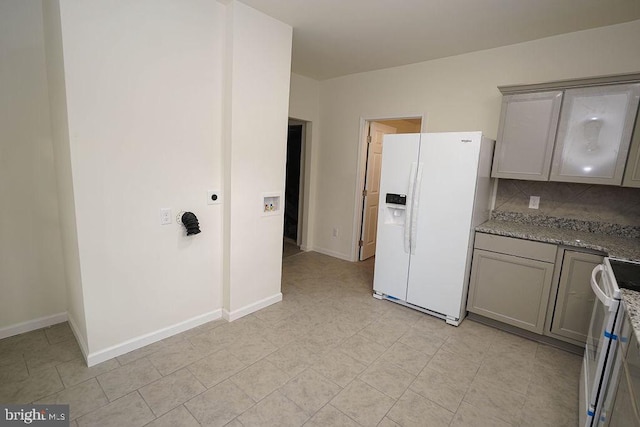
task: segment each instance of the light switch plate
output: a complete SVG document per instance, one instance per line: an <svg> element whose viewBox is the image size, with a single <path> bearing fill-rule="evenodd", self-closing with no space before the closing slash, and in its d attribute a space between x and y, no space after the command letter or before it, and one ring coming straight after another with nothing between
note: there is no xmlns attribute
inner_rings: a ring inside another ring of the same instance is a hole
<svg viewBox="0 0 640 427"><path fill-rule="evenodd" d="M218 204L222 203L221 191L219 190L208 190L207 193L207 204L211 205Z"/></svg>
<svg viewBox="0 0 640 427"><path fill-rule="evenodd" d="M530 196L529 207L529 208L534 209L539 209L540 196Z"/></svg>

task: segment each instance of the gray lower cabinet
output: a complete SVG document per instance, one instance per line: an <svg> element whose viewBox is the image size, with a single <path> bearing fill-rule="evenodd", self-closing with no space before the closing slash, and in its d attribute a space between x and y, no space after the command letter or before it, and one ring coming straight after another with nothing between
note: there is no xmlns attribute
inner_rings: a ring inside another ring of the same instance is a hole
<svg viewBox="0 0 640 427"><path fill-rule="evenodd" d="M590 286L591 273L595 266L602 263L603 255L550 244L483 233L476 233L467 305L467 310L472 313L532 332L582 347L586 341L595 298Z"/></svg>
<svg viewBox="0 0 640 427"><path fill-rule="evenodd" d="M556 246L543 243L477 233L474 251L467 308L470 312L539 334L543 334L548 301L552 282L554 267L553 261L556 255Z"/></svg>
<svg viewBox="0 0 640 427"><path fill-rule="evenodd" d="M615 363L610 381L606 391L603 412L604 423L599 424L605 426L614 427L640 426L640 414L638 410L640 406L640 350L635 334L632 329L628 315L626 315L621 333L620 346L615 355Z"/></svg>
<svg viewBox="0 0 640 427"><path fill-rule="evenodd" d="M570 342L577 345L583 345L586 341L595 297L590 287L590 279L592 270L602 262L603 257L599 255L569 250L564 250L555 303L550 305L549 315L551 319L550 326L551 335L561 339L565 338Z"/></svg>

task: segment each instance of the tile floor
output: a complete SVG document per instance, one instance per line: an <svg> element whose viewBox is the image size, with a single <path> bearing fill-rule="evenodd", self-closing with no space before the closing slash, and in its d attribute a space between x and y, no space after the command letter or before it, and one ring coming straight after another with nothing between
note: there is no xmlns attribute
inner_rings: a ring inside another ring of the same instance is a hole
<svg viewBox="0 0 640 427"><path fill-rule="evenodd" d="M577 397L580 357L466 320L457 329L431 317L389 302L371 298L373 262L350 263L315 253L301 253L283 260L284 301L231 323L218 320L87 369L67 324L62 324L0 341L0 402L69 403L73 426L341 426L577 426Z"/></svg>
<svg viewBox="0 0 640 427"><path fill-rule="evenodd" d="M301 250L294 240L288 238L284 238L283 241L283 258L284 258L295 255L301 252Z"/></svg>

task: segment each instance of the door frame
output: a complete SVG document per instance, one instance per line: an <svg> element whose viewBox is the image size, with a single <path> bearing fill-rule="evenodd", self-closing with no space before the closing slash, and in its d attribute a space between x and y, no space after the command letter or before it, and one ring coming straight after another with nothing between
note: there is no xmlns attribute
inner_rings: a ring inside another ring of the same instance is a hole
<svg viewBox="0 0 640 427"><path fill-rule="evenodd" d="M365 185L367 160L367 146L368 126L370 122L378 122L391 120L421 119L421 133L425 132L426 126L426 114L422 113L407 114L372 116L360 116L358 152L356 169L356 173L354 209L351 257L351 261L358 262L360 251L359 242L362 237L363 227L362 209L364 198L362 194Z"/></svg>
<svg viewBox="0 0 640 427"><path fill-rule="evenodd" d="M307 146L310 139L311 126L311 122L290 117L288 119L288 125L302 125L301 144L299 188L298 209L298 218L297 239L296 244L304 251L308 250L307 246L309 206L309 188L310 180L308 174L310 172L311 154L311 150Z"/></svg>

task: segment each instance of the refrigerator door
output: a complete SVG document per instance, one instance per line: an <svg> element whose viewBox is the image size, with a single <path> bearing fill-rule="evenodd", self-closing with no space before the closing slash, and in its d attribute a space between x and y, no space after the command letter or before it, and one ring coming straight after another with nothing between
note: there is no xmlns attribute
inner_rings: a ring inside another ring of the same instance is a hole
<svg viewBox="0 0 640 427"><path fill-rule="evenodd" d="M377 231L377 243L375 259L374 280L374 291L406 302L408 272L409 268L410 230L410 222L412 195L411 190L415 181L421 134L399 134L397 135L385 135L383 142L383 149L380 188L380 200Z"/></svg>
<svg viewBox="0 0 640 427"><path fill-rule="evenodd" d="M440 314L454 320L459 318L465 289L470 240L482 136L480 132L466 132L462 133L433 133L424 135L421 142L419 162L422 166L422 181L416 184L416 194L413 214L417 219L417 226L413 233L408 286L407 302Z"/></svg>

